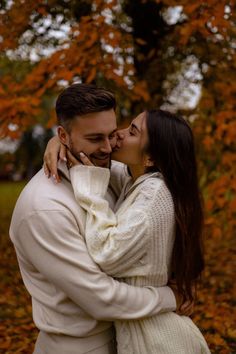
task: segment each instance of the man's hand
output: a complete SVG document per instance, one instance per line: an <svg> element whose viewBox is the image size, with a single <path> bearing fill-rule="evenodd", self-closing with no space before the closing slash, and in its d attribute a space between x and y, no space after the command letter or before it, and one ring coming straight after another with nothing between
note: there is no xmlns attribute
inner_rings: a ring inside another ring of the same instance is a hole
<svg viewBox="0 0 236 354"><path fill-rule="evenodd" d="M180 293L179 295L176 284L173 280L169 282L168 285L172 290L174 293L176 299L177 307L175 312L180 315L183 315L188 316L192 315L194 308L194 301L185 301L183 304L183 297Z"/></svg>

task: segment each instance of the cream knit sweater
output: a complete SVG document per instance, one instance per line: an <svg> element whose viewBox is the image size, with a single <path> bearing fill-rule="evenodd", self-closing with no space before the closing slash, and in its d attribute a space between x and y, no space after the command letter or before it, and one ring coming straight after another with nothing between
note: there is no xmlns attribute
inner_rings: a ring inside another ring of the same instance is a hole
<svg viewBox="0 0 236 354"><path fill-rule="evenodd" d="M175 223L174 208L172 198L160 174L156 173L144 175L137 179L133 185L124 185L122 193L123 202L115 213L109 208L108 202L104 198L109 183L110 171L104 168L80 166L76 166L70 170L72 184L77 202L87 211L86 228L85 233L88 250L93 259L107 273L129 284L140 286L162 286L167 284L170 270L170 264L174 238ZM202 335L190 318L171 312L152 317L134 321L115 321L118 354L191 354L210 353L206 343Z"/></svg>

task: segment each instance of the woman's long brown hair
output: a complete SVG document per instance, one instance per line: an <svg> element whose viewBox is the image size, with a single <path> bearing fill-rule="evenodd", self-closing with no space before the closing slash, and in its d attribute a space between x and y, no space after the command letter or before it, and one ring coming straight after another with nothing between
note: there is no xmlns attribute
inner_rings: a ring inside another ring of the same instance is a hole
<svg viewBox="0 0 236 354"><path fill-rule="evenodd" d="M176 231L172 257L172 273L177 286L178 291L182 294L184 301L194 299L194 289L204 267L204 262L202 246L203 211L201 198L198 184L197 171L193 134L190 127L185 120L181 117L162 110L152 110L146 112L147 116L147 128L149 139L147 151L154 163L152 170L160 170L173 199L175 211Z"/></svg>

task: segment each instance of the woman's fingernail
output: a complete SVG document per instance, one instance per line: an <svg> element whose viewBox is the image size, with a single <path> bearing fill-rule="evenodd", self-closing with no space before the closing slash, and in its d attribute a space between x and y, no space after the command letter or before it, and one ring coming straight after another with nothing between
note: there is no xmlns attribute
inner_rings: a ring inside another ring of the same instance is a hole
<svg viewBox="0 0 236 354"><path fill-rule="evenodd" d="M83 157L85 157L85 154L82 152L80 152L80 156Z"/></svg>
<svg viewBox="0 0 236 354"><path fill-rule="evenodd" d="M66 162L67 162L67 158L65 157L62 159Z"/></svg>

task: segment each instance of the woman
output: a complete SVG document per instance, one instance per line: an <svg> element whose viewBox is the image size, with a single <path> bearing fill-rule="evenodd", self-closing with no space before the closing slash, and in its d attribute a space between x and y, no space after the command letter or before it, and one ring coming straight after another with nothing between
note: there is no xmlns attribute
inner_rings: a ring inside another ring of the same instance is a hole
<svg viewBox="0 0 236 354"><path fill-rule="evenodd" d="M126 179L114 214L104 197L109 181L110 173L108 169L93 166L86 156L81 154L82 165L68 152L70 163L75 166L70 171L75 196L79 203L87 211L86 228L86 242L91 256L105 272L130 284L138 286L165 286L170 278L174 278L179 292L183 294L184 300L192 300L194 296L194 287L203 269L203 259L201 247L201 237L203 216L198 187L193 137L190 128L183 118L161 110L142 112L131 124L129 128L122 131L123 138L120 148L114 152L112 158L127 165L130 177ZM205 340L190 318L172 312L137 321L119 321L115 323L119 354L171 354L176 353L187 354L210 353ZM116 174L124 174L124 168L116 169Z"/></svg>

